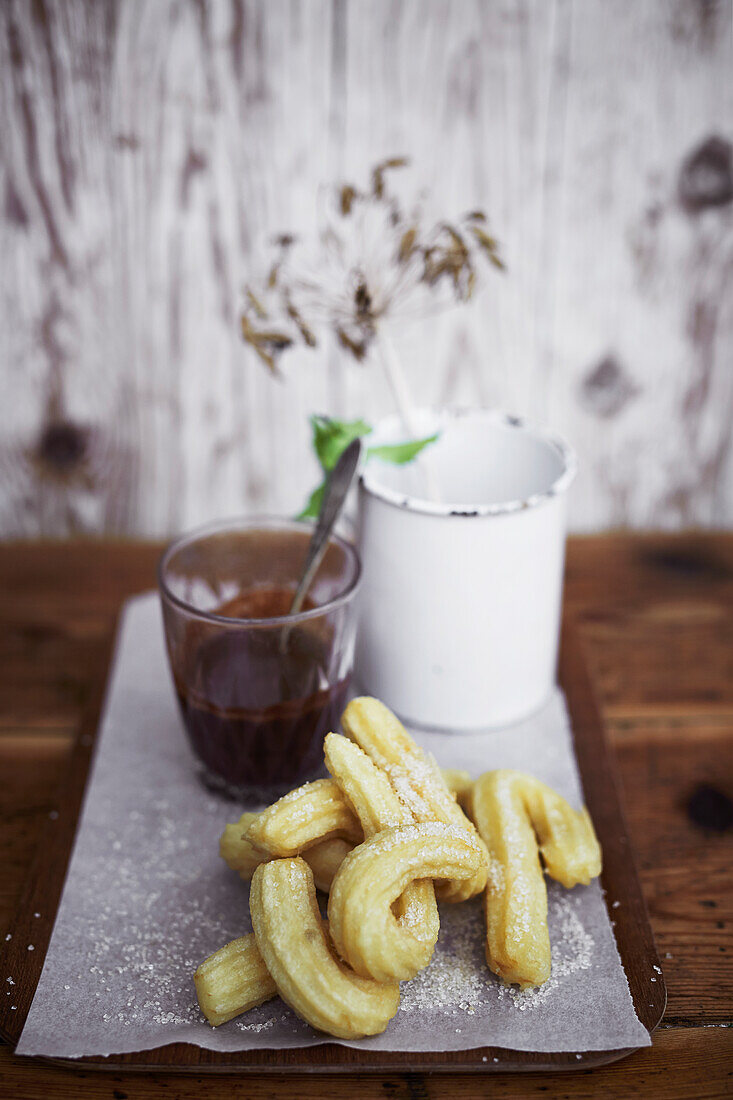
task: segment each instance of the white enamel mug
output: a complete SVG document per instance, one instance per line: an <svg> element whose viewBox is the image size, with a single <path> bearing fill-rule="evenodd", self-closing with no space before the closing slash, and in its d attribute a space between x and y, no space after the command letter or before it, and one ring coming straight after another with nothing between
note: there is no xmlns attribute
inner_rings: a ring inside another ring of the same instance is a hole
<svg viewBox="0 0 733 1100"><path fill-rule="evenodd" d="M566 491L575 474L575 457L565 442L519 418L487 410L417 410L415 427L421 436L438 431L441 437L414 463L400 468L372 458L360 477L358 539L363 567L356 673L359 689L381 699L406 721L420 727L458 731L505 726L524 718L542 705L555 682L560 621L566 521ZM405 432L397 416L382 421L368 440L370 446L405 440ZM428 499L428 485L437 490L438 499Z"/></svg>

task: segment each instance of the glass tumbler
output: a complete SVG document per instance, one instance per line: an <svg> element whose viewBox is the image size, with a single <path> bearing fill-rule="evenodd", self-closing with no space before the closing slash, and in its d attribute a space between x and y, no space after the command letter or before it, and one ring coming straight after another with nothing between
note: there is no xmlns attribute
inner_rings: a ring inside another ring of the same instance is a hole
<svg viewBox="0 0 733 1100"><path fill-rule="evenodd" d="M191 747L200 761L202 779L209 786L249 804L267 802L319 774L323 767L323 737L337 727L347 699L353 666L356 625L356 595L362 575L358 553L350 543L334 534L300 613L288 613L304 564L312 528L306 523L268 516L212 524L179 538L166 549L159 566L159 582L168 655L178 701Z"/></svg>

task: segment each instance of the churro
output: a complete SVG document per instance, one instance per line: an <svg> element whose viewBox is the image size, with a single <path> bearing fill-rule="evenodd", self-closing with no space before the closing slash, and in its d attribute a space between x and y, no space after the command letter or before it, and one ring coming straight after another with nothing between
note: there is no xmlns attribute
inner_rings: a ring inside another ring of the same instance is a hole
<svg viewBox="0 0 733 1100"><path fill-rule="evenodd" d="M400 801L386 776L355 743L337 734L331 733L324 740L324 754L327 767L338 783L347 801L360 821L366 841L388 828L415 823L411 811ZM388 949L395 960L394 971L384 968L380 971L380 981L390 977L401 979L412 976L427 965L432 956L439 932L439 919L433 884L429 879L409 883L392 910L397 920L388 922L387 929L391 942Z"/></svg>
<svg viewBox="0 0 733 1100"><path fill-rule="evenodd" d="M338 785L333 779L321 779L304 785L290 792L256 816L245 834L246 840L258 851L268 858L295 856L322 840L337 836L357 844L363 836L358 820L346 803Z"/></svg>
<svg viewBox="0 0 733 1100"><path fill-rule="evenodd" d="M461 829L481 844L475 829L451 793L439 768L433 759L422 752L396 717L383 703L371 697L361 697L350 701L342 717L343 729L388 776L400 800L409 808L416 822L438 821ZM486 885L487 861L485 856L471 877L441 884L436 891L439 898L451 901L465 900L481 892Z"/></svg>
<svg viewBox="0 0 733 1100"><path fill-rule="evenodd" d="M357 973L383 981L389 975L406 979L416 975L414 948L405 932L413 917L408 910L399 920L391 907L413 880L431 878L459 881L475 876L485 857L480 841L464 829L434 821L383 830L355 848L343 862L333 882L329 898L328 912L331 936L339 953Z"/></svg>
<svg viewBox="0 0 733 1100"><path fill-rule="evenodd" d="M315 1028L340 1038L353 1039L382 1032L396 1012L399 1004L399 986L397 982L380 983L353 973L334 953L318 909L312 872L302 858L275 859L259 866L253 876L250 897L250 912L258 947L281 996L298 1014Z"/></svg>
<svg viewBox="0 0 733 1100"><path fill-rule="evenodd" d="M547 921L547 893L540 859L542 855L548 875L568 887L588 882L601 871L601 853L587 810L576 811L559 795L537 779L513 770L486 772L475 782L470 797L470 813L489 852L489 874L485 895L486 933L486 957L489 968L508 984L515 983L524 988L541 985L550 976L551 952Z"/></svg>
<svg viewBox="0 0 733 1100"><path fill-rule="evenodd" d="M194 975L194 981L199 1004L208 1021L214 1026L218 1026L260 1004L276 995L277 988L261 955L253 933L230 942L210 956L199 966Z"/></svg>

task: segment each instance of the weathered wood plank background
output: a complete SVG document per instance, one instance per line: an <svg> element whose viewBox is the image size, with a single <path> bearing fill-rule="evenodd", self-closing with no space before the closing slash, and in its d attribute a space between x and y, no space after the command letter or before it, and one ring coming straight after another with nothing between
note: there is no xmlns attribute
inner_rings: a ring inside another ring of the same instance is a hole
<svg viewBox="0 0 733 1100"><path fill-rule="evenodd" d="M36 535L80 531L162 535L216 515L297 508L316 474L307 457L307 413L314 411L375 417L390 405L379 371L345 361L334 348L284 359L287 384L275 383L238 340L238 303L249 268L270 233L312 222L319 183L363 176L383 155L409 154L416 184L430 186L446 213L484 206L510 268L471 306L395 334L414 390L423 401L496 404L549 422L574 442L582 462L570 509L573 527L731 525L733 518L733 10L730 0L349 0L5 0L0 7L0 347L0 533Z"/></svg>

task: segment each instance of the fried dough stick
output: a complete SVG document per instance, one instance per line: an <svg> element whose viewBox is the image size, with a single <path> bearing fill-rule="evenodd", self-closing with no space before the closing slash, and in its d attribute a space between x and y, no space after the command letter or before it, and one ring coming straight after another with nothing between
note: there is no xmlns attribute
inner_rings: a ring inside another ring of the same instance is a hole
<svg viewBox="0 0 733 1100"><path fill-rule="evenodd" d="M245 882L250 880L257 866L269 858L255 848L247 838L247 831L258 816L255 812L244 812L238 822L226 826L220 840L219 851L221 856L232 870L236 871ZM333 836L315 843L302 854L312 870L317 888L328 894L337 870L344 858L353 849L353 844L337 836Z"/></svg>
<svg viewBox="0 0 733 1100"><path fill-rule="evenodd" d="M313 827L293 838L283 820L299 805L302 812L307 812L309 804L315 804L318 814L324 810L323 787L312 790L312 783L299 788L298 798L275 810L277 803L268 809L272 812L263 843L277 850L269 853L254 846L247 836L249 829L260 815L252 812L244 812L237 823L227 824L221 836L219 847L220 854L230 868L238 873L243 880L249 881L258 865L268 859L294 853L291 849L295 846L313 871L317 888L327 893L340 863L362 836L354 836L354 821L347 802L332 787L326 791L327 800L344 803L336 808L332 805L326 817L318 816L316 828L328 828L332 834L325 839L313 840ZM443 773L449 789L464 794L471 782L467 772L448 769ZM341 826L345 834L352 836L352 841L332 833ZM259 836L259 827L252 831ZM276 829L283 829L278 837Z"/></svg>
<svg viewBox="0 0 733 1100"><path fill-rule="evenodd" d="M336 957L318 908L312 873L302 858L286 858L261 864L254 873L250 895L250 909L254 931L261 954L282 998L304 1019L317 1029L340 1038L353 1039L382 1032L396 1012L399 1004L399 986L397 982L381 983L356 975Z"/></svg>
<svg viewBox="0 0 733 1100"><path fill-rule="evenodd" d="M409 808L417 822L438 821L462 830L477 840L479 835L456 801L435 761L423 753L393 713L382 702L370 697L360 697L351 701L342 716L342 723L345 733L362 748L378 767L385 771L401 801ZM450 901L462 901L474 896L485 889L488 859L485 855L473 876L440 885L436 892L439 898Z"/></svg>
<svg viewBox="0 0 733 1100"><path fill-rule="evenodd" d="M230 942L210 956L199 966L194 975L194 981L199 1004L210 1025L218 1026L277 995L277 988L261 956L253 933Z"/></svg>
<svg viewBox="0 0 733 1100"><path fill-rule="evenodd" d="M412 813L398 798L386 776L355 743L337 734L329 733L324 742L324 753L327 768L339 785L347 801L360 821L366 841L387 828L415 823ZM381 966L379 980L390 978L401 980L412 978L430 962L439 933L439 919L433 884L427 879L411 882L393 905L394 919L385 923L384 934L389 942L384 944L384 956L394 961L392 966Z"/></svg>
<svg viewBox="0 0 733 1100"><path fill-rule="evenodd" d="M469 797L469 811L489 852L490 862L485 898L486 929L486 957L489 968L508 984L516 983L525 988L543 984L550 977L551 953L547 919L547 893L540 857L541 853L548 875L566 887L587 883L601 871L601 851L587 810L576 811L559 795L539 780L519 772L507 769L484 773L476 782Z"/></svg>
<svg viewBox="0 0 733 1100"><path fill-rule="evenodd" d="M463 829L433 821L383 830L354 849L345 859L334 880L329 898L328 913L331 936L339 953L359 974L372 976L378 980L396 971L398 963L407 969L410 960L395 954L405 945L405 939L396 933L397 919L392 908L395 902L415 879L444 879L459 881L474 876L485 858L483 847L476 836ZM409 909L402 918L402 929L410 921Z"/></svg>

